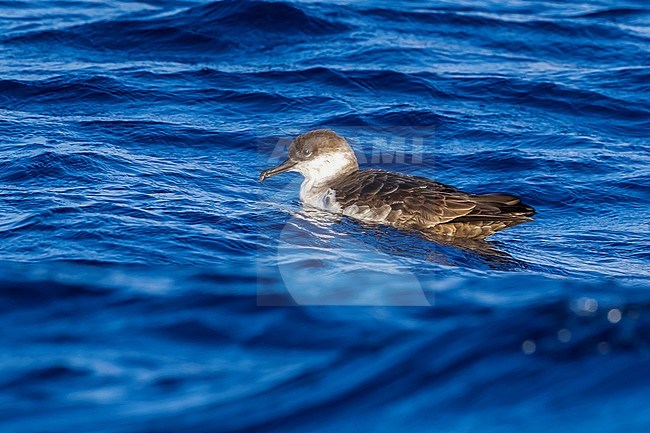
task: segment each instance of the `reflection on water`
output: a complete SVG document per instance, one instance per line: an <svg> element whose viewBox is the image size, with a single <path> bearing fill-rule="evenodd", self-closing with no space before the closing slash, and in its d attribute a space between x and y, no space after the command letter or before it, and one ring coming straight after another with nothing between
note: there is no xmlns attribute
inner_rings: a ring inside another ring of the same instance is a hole
<svg viewBox="0 0 650 433"><path fill-rule="evenodd" d="M279 237L277 251L277 264L286 290L298 305L326 305L425 306L430 304L418 278L406 262L394 256L388 251L383 251L376 245L369 244L360 237L337 232L340 227L342 218L338 216L311 208L297 212L285 225ZM367 260L358 261L359 254L363 254Z"/></svg>

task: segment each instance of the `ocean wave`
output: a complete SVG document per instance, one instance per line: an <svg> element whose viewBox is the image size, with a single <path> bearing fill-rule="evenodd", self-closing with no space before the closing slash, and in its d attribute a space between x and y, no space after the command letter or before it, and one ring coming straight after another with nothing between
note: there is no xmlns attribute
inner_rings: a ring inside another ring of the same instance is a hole
<svg viewBox="0 0 650 433"><path fill-rule="evenodd" d="M629 8L621 7L619 8L608 8L595 11L591 12L587 12L580 14L575 15L576 17L585 18L600 18L611 19L632 17L636 17L640 15L646 15L650 14L650 10L641 8Z"/></svg>
<svg viewBox="0 0 650 433"><path fill-rule="evenodd" d="M64 99L70 104L88 102L105 104L122 103L142 99L162 100L166 99L166 95L161 92L155 92L127 86L117 79L103 76L91 75L82 75L80 76L60 76L43 80L20 81L16 80L0 80L0 102L9 105L20 106L27 102L31 104L59 102Z"/></svg>
<svg viewBox="0 0 650 433"><path fill-rule="evenodd" d="M97 175L110 170L110 166L115 164L120 165L124 162L101 153L84 150L63 153L52 150L42 150L29 156L13 158L9 161L0 161L0 168L2 172L0 179L5 182L26 184L32 182L40 182L46 179L69 180L77 179L90 182L98 180Z"/></svg>
<svg viewBox="0 0 650 433"><path fill-rule="evenodd" d="M244 50L267 48L293 40L300 35L311 38L332 35L349 30L346 25L310 15L295 5L281 2L247 1L222 1L187 9L171 16L149 19L99 21L55 30L42 30L15 35L5 39L6 43L56 43L95 49L123 50L129 52L145 52L149 50L164 52L174 52L184 49L191 49L205 54L226 52L233 49Z"/></svg>
<svg viewBox="0 0 650 433"><path fill-rule="evenodd" d="M625 430L645 432L649 333L648 166L650 123L647 12L642 4L472 2L459 4L165 0L141 2L0 0L0 67L0 325L2 329L2 431L204 431L432 431L604 431L620 425L619 413L627 414ZM439 245L413 232L366 225L302 207L299 200L300 176L294 172L258 183L259 172L279 162L296 134L320 127L333 128L349 140L364 167L382 168L435 179L474 193L508 192L536 208L535 220L498 233L480 245ZM392 304L415 298L428 308L401 308ZM406 153L405 164L390 158L392 151ZM369 306L304 305L361 302ZM422 139L422 148L411 147L413 138Z"/></svg>
<svg viewBox="0 0 650 433"><path fill-rule="evenodd" d="M618 28L593 22L567 21L560 18L551 18L543 20L531 17L522 19L525 15L519 14L512 17L506 14L487 13L479 11L461 11L433 10L417 12L389 9L376 8L365 10L364 13L384 19L441 26L447 28L455 27L460 28L474 27L493 28L500 30L507 29L521 33L528 33L541 34L551 37L568 37L581 39L585 38L610 40L614 38L639 39L644 41L644 37L633 35ZM599 16L598 13L586 14L580 17L590 17ZM613 11L611 17L627 15L625 13L619 14ZM608 17L605 12L601 17Z"/></svg>

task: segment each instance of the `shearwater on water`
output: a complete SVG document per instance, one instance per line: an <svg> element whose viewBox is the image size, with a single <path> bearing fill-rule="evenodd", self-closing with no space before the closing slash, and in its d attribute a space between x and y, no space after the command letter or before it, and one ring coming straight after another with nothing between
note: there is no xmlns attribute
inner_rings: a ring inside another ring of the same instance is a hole
<svg viewBox="0 0 650 433"><path fill-rule="evenodd" d="M289 145L289 159L277 166L263 171L259 177L260 182L269 177L292 170L300 173L305 177L300 189L300 199L307 205L347 216L364 222L389 225L402 229L415 230L431 236L482 239L500 230L532 220L535 210L513 195L501 193L475 195L426 178L376 169L360 169L353 150L344 138L331 130L319 129L300 135Z"/></svg>

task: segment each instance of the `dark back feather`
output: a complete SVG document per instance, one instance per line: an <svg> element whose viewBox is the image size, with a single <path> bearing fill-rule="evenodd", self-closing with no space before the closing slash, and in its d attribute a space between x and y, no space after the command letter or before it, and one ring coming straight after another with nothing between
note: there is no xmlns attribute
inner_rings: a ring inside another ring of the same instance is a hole
<svg viewBox="0 0 650 433"><path fill-rule="evenodd" d="M424 178L374 169L355 171L333 182L330 186L343 210L355 206L355 211L362 212L366 209L385 209L384 222L398 227L436 233L473 237L484 237L496 231L528 220L535 213L534 209L522 203L519 198L506 194L471 195L453 187Z"/></svg>

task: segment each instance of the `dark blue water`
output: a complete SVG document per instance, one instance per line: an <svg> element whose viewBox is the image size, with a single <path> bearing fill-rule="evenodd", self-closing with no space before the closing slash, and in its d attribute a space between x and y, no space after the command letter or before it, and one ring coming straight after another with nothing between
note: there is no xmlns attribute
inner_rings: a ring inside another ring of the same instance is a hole
<svg viewBox="0 0 650 433"><path fill-rule="evenodd" d="M264 2L0 0L0 430L7 432L381 431L386 432L646 432L650 430L650 48L650 6L644 1L537 2L455 1ZM366 164L434 178L476 192L509 191L539 210L535 221L497 234L489 242L490 253L433 244L411 233L365 226L300 208L297 175L278 176L259 186L257 173L278 162L287 138L317 127L330 127L347 136ZM410 154L403 163L373 162L373 152L392 150ZM424 145L414 155L415 138Z"/></svg>

